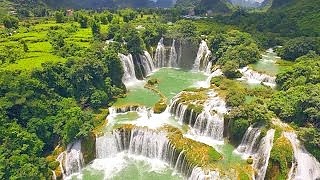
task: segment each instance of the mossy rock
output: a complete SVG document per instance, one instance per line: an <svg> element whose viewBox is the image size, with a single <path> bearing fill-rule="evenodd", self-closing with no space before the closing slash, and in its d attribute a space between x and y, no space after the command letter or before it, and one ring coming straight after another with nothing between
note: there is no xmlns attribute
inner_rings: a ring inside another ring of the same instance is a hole
<svg viewBox="0 0 320 180"><path fill-rule="evenodd" d="M198 165L202 167L214 167L215 163L223 158L223 156L212 147L203 143L195 141L191 139L183 137L183 136L182 132L178 129L170 126L166 126L165 129L168 133L167 137L174 146L178 151L182 151L184 150L189 163L193 164Z"/></svg>
<svg viewBox="0 0 320 180"><path fill-rule="evenodd" d="M159 80L155 78L151 79L150 78L147 82L147 84L153 86L157 84L159 84Z"/></svg>
<svg viewBox="0 0 320 180"><path fill-rule="evenodd" d="M253 158L251 157L249 157L246 162L249 164L253 164Z"/></svg>
<svg viewBox="0 0 320 180"><path fill-rule="evenodd" d="M165 111L167 107L167 104L162 100L159 101L154 105L153 110L155 114L159 114Z"/></svg>
<svg viewBox="0 0 320 180"><path fill-rule="evenodd" d="M62 170L61 170L60 166L53 172L55 172L56 178L58 180L62 180L63 178Z"/></svg>
<svg viewBox="0 0 320 180"><path fill-rule="evenodd" d="M190 104L189 104L187 108L189 110L193 110L195 113L199 114L203 111L204 107L202 105Z"/></svg>
<svg viewBox="0 0 320 180"><path fill-rule="evenodd" d="M289 172L292 165L293 157L293 149L291 144L290 141L283 136L282 136L275 141L270 155L269 162L266 174L266 178L269 179L278 179L283 180L287 179L288 172Z"/></svg>

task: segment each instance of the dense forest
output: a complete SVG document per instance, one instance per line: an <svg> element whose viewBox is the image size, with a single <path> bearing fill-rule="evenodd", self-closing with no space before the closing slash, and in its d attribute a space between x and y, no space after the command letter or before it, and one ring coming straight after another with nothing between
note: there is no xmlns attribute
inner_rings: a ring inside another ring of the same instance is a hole
<svg viewBox="0 0 320 180"><path fill-rule="evenodd" d="M228 113L224 114L224 137L233 146L239 146L248 129L254 126L261 127L261 134L266 135L271 127L276 131L269 162L265 171L265 179L286 179L292 164L293 150L284 145L289 140L283 140L281 134L290 128L279 128L274 121L278 119L296 131L299 138L307 150L319 161L320 157L320 6L319 0L293 0L287 1L273 0L270 8L266 10L266 6L256 9L233 6L230 1L218 0L177 0L176 5L171 1L116 1L112 0L94 1L70 1L30 0L22 2L18 0L4 0L0 4L0 111L0 179L52 179L54 170L56 178L63 178L57 172L59 165L57 155L78 139L85 141L103 127L110 107L120 99L128 96L130 91L124 80L129 71L123 65L122 57L132 57L134 79L141 80L149 77L142 56L148 53L152 54L150 58L156 59L159 47L179 42L180 53L171 48L170 53L187 59L192 57L178 54L185 51L192 53L191 47L206 42L207 50L211 52L209 74L220 68L223 76L212 76L209 87L215 90L223 98L228 109ZM275 75L276 88L271 88L265 85L254 87L247 86L237 80L243 76L242 69L257 63L263 58L262 52L272 47L280 58L279 63L280 69ZM184 138L178 131L165 126L169 139L177 149L186 152L186 158L195 164L201 161L198 157L207 157L201 153L209 151L209 155L205 162L214 163L222 158L207 147ZM200 93L181 98L178 102L184 104L193 100L202 104L191 103L185 110L191 120L194 113L198 115L205 110L204 104L209 97L203 92L205 88L185 89L179 94ZM152 109L162 114L169 105L170 96L156 85L162 82L155 78L147 81L146 87L161 97ZM239 168L238 179L250 179L251 170ZM119 132L126 134L126 130L134 131L132 127L126 127ZM199 151L191 150L193 146L198 147ZM210 110L211 114L218 113L217 110ZM193 144L186 148L185 143ZM163 9L154 7L172 7Z"/></svg>

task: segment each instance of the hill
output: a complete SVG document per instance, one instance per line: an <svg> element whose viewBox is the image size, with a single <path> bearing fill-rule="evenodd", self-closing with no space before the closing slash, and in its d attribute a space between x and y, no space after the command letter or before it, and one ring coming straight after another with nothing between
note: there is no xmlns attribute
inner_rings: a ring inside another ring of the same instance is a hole
<svg viewBox="0 0 320 180"><path fill-rule="evenodd" d="M189 9L194 10L197 15L202 14L224 14L232 12L232 6L228 1L224 0L178 0L175 6L179 8L185 9Z"/></svg>

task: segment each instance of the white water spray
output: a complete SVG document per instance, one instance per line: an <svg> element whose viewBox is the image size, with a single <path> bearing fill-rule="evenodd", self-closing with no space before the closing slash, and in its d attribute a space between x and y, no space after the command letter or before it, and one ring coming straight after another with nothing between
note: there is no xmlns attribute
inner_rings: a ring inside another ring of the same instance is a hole
<svg viewBox="0 0 320 180"><path fill-rule="evenodd" d="M156 50L155 57L155 66L158 68L165 67L166 65L166 60L165 47L163 43L163 39L162 37L158 43Z"/></svg>
<svg viewBox="0 0 320 180"><path fill-rule="evenodd" d="M172 45L170 49L170 53L168 66L171 67L178 67L178 62L177 64L178 58L178 57L175 46L175 40L173 39Z"/></svg>
<svg viewBox="0 0 320 180"><path fill-rule="evenodd" d="M252 70L248 67L244 67L244 68L238 70L242 73L243 77L242 77L238 80L244 80L251 84L263 84L271 87L275 87L276 85L275 79L277 78L268 75L257 72Z"/></svg>
<svg viewBox="0 0 320 180"><path fill-rule="evenodd" d="M135 74L135 70L133 60L132 55L130 54L127 56L123 54L119 54L119 57L122 63L124 71L124 74L122 78L123 83L127 85L130 83L138 81Z"/></svg>
<svg viewBox="0 0 320 180"><path fill-rule="evenodd" d="M271 130L268 130L266 135L265 137L261 139L260 144L258 150L255 154L253 158L254 159L253 163L253 167L257 170L257 174L255 176L256 180L264 180L266 174L267 166L268 168L268 163L270 156L270 154L273 144L274 135L275 131L274 129L269 129Z"/></svg>
<svg viewBox="0 0 320 180"><path fill-rule="evenodd" d="M313 179L319 179L320 177L320 164L315 157L314 157L308 152L307 151L298 139L296 134L292 132L285 132L284 135L291 143L293 148L294 154L294 159L292 167L288 176L288 180Z"/></svg>
<svg viewBox="0 0 320 180"><path fill-rule="evenodd" d="M199 46L198 53L197 51L197 56L193 65L193 70L195 71L199 71L204 70L209 72L206 73L210 73L211 69L212 63L210 62L211 52L208 47L206 42L203 40L202 40Z"/></svg>

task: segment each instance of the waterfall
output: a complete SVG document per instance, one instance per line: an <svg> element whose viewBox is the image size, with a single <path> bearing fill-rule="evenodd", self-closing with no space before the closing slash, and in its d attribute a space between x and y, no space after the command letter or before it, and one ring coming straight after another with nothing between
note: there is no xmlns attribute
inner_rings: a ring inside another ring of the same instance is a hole
<svg viewBox="0 0 320 180"><path fill-rule="evenodd" d="M133 59L132 55L130 54L127 56L123 54L119 54L119 57L122 63L124 71L124 74L122 78L123 83L127 84L131 82L137 81L136 75L135 74L135 70L134 66Z"/></svg>
<svg viewBox="0 0 320 180"><path fill-rule="evenodd" d="M173 39L172 45L170 49L169 63L168 66L171 67L177 67L178 65L177 61L178 59L178 58L175 46L175 40Z"/></svg>
<svg viewBox="0 0 320 180"><path fill-rule="evenodd" d="M274 129L269 129L271 130L268 130L266 135L265 137L261 139L258 150L254 155L253 160L253 167L257 170L257 174L255 175L255 179L258 180L264 180L268 164L269 158L270 158L270 154L273 144L274 135L275 131Z"/></svg>
<svg viewBox="0 0 320 180"><path fill-rule="evenodd" d="M67 146L67 150L63 152L57 157L57 161L61 162L60 163L60 167L64 177L76 173L80 172L84 164L83 156L81 150L81 141L79 140L75 142L70 144Z"/></svg>
<svg viewBox="0 0 320 180"><path fill-rule="evenodd" d="M292 132L285 132L284 135L291 143L293 148L294 154L294 161L292 167L288 176L290 180L294 179L298 180L299 179L319 179L320 177L320 164L315 157L314 157L309 153L307 151L298 139L296 134Z"/></svg>
<svg viewBox="0 0 320 180"><path fill-rule="evenodd" d="M223 139L224 124L224 120L223 116L227 111L225 103L215 92L208 92L208 96L209 98L205 101L203 105L204 107L203 111L199 114L195 113L192 109L188 111L188 103L181 102L179 97L183 93L179 93L173 100L169 108L171 113L178 119L180 123L186 123L192 127L192 133L198 135L210 137L215 140L222 141Z"/></svg>
<svg viewBox="0 0 320 180"><path fill-rule="evenodd" d="M223 139L224 124L224 120L223 116L227 111L225 103L221 98L217 96L217 93L213 92L208 93L209 98L204 104L204 110L199 114L193 127L195 131L196 134L213 138L215 140L222 141Z"/></svg>
<svg viewBox="0 0 320 180"><path fill-rule="evenodd" d="M163 43L163 39L162 37L158 43L156 50L155 57L155 66L158 68L165 67L166 65L166 60L165 47Z"/></svg>
<svg viewBox="0 0 320 180"><path fill-rule="evenodd" d="M172 102L169 107L170 113L171 113L177 118L180 123L183 123L184 122L184 118L185 118L188 105L181 103L179 103L180 99L179 96L183 93L180 93L176 95L172 100Z"/></svg>
<svg viewBox="0 0 320 180"><path fill-rule="evenodd" d="M212 63L210 62L211 52L208 47L206 42L203 40L202 40L199 46L198 53L197 51L197 56L194 63L193 68L194 71L199 71L203 70L208 71L209 74L211 70Z"/></svg>
<svg viewBox="0 0 320 180"><path fill-rule="evenodd" d="M221 178L219 174L219 172L215 171L211 171L207 173L202 170L202 169L198 167L194 167L196 168L193 168L191 175L188 179L191 180L216 180Z"/></svg>
<svg viewBox="0 0 320 180"><path fill-rule="evenodd" d="M104 136L96 138L96 150L97 158L107 158L115 156L117 153L125 151L129 154L136 155L142 155L142 156L154 159L158 159L168 163L172 168L176 167L176 170L180 172L184 175L188 177L192 174L193 165L190 164L187 160L184 151L179 151L171 144L164 131L152 130L144 128L134 128L130 130L128 129L122 129L114 130L112 134L105 134Z"/></svg>
<svg viewBox="0 0 320 180"><path fill-rule="evenodd" d="M264 74L262 74L258 72L252 70L248 67L244 67L244 68L238 70L242 73L243 77L238 80L244 80L248 81L248 83L256 84L260 84L261 83L268 86L273 87L277 86L276 85L275 79L277 78Z"/></svg>
<svg viewBox="0 0 320 180"><path fill-rule="evenodd" d="M235 151L238 153L243 154L245 158L249 158L247 157L255 153L256 147L257 146L259 142L258 139L260 135L260 129L258 128L253 128L253 126L250 126L245 133L240 145L239 145Z"/></svg>
<svg viewBox="0 0 320 180"><path fill-rule="evenodd" d="M153 61L151 57L151 56L148 51L144 51L144 55L139 56L141 57L142 65L146 75L147 75L151 74L154 70L155 69L154 66Z"/></svg>

